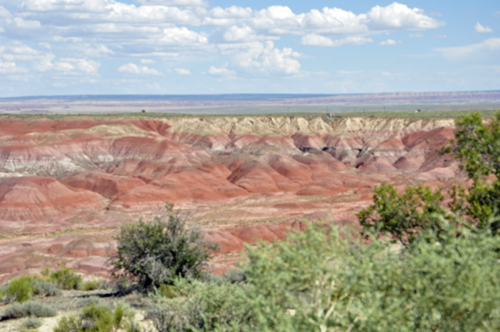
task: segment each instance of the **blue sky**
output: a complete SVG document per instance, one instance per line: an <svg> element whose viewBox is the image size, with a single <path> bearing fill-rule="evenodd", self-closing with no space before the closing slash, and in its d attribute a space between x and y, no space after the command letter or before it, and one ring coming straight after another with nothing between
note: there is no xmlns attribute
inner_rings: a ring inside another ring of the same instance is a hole
<svg viewBox="0 0 500 332"><path fill-rule="evenodd" d="M152 0L0 0L0 97L44 95L95 94L207 94L230 93L350 93L491 90L500 90L500 2L479 0L474 2L441 1L304 1Z"/></svg>

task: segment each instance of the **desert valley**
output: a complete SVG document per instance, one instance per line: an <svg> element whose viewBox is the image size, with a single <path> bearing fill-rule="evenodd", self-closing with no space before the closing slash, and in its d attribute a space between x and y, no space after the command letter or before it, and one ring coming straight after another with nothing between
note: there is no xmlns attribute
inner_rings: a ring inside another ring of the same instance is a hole
<svg viewBox="0 0 500 332"><path fill-rule="evenodd" d="M410 119L363 117L292 116L136 118L132 117L94 118L90 116L49 118L18 118L5 115L0 122L0 283L21 275L37 273L45 267L55 268L63 262L81 274L109 278L108 256L116 251L115 237L119 226L164 213L165 203L173 203L175 212L189 217L189 222L201 228L206 238L219 244L220 250L210 262L209 271L220 275L235 267L245 243L252 243L257 239L269 241L284 238L289 229L302 229L305 220L324 219L332 223L359 228L356 212L372 203L372 188L384 181L403 189L407 184L424 183L434 188L448 188L451 184L465 179L453 157L437 153L438 149L454 138L454 119Z"/></svg>

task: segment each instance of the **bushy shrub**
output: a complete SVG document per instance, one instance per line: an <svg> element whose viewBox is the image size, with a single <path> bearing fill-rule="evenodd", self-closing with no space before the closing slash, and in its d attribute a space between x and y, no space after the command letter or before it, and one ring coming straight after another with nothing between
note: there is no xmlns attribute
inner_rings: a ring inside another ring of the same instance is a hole
<svg viewBox="0 0 500 332"><path fill-rule="evenodd" d="M500 234L500 181L498 177L500 170L500 111L492 121L484 122L479 112L474 112L464 117L460 118L456 121L457 129L455 133L456 139L449 147L441 152L452 152L461 162L460 167L466 171L473 183L467 193L462 187L452 193L455 201L452 207L455 213L461 213L464 217L473 221L480 227L489 227L496 234ZM491 175L495 176L492 182L486 179Z"/></svg>
<svg viewBox="0 0 500 332"><path fill-rule="evenodd" d="M9 303L10 302L25 302L31 300L33 291L32 278L25 276L11 280L5 287L5 292Z"/></svg>
<svg viewBox="0 0 500 332"><path fill-rule="evenodd" d="M101 300L98 296L91 296L83 298L82 298L78 300L78 306L83 307L89 306L95 304L100 304Z"/></svg>
<svg viewBox="0 0 500 332"><path fill-rule="evenodd" d="M25 302L31 300L33 295L48 296L60 296L62 293L54 283L44 280L38 276L23 276L10 281L0 289L0 299L4 298L8 302Z"/></svg>
<svg viewBox="0 0 500 332"><path fill-rule="evenodd" d="M419 185L411 186L407 186L404 193L399 195L396 188L392 185L387 183L383 183L374 189L373 205L360 211L357 215L365 233L368 232L388 233L401 242L405 247L418 236L422 229L429 228L436 230L440 230L440 216L446 216L448 212L445 209L442 204L444 198L439 187L433 193L429 187Z"/></svg>
<svg viewBox="0 0 500 332"><path fill-rule="evenodd" d="M231 283L241 283L246 281L246 276L245 271L244 271L240 269L232 269L230 272L225 275L224 276L224 280L225 280Z"/></svg>
<svg viewBox="0 0 500 332"><path fill-rule="evenodd" d="M61 296L62 292L53 282L40 280L36 279L33 279L32 282L33 289L33 293L34 295L38 295L50 297L55 296Z"/></svg>
<svg viewBox="0 0 500 332"><path fill-rule="evenodd" d="M111 331L114 325L113 316L113 312L109 307L102 305L93 304L83 308L81 316L83 329L90 332L102 332Z"/></svg>
<svg viewBox="0 0 500 332"><path fill-rule="evenodd" d="M248 301L245 291L241 286L228 283L219 282L215 283L206 283L199 281L188 281L179 278L176 287L182 296L163 300L147 314L153 321L154 326L159 332L182 331L218 331L219 326L223 330L231 327L245 326L253 317L252 308Z"/></svg>
<svg viewBox="0 0 500 332"><path fill-rule="evenodd" d="M43 325L43 324L42 320L36 317L29 317L22 322L21 327L22 329L27 330L33 330L38 328Z"/></svg>
<svg viewBox="0 0 500 332"><path fill-rule="evenodd" d="M99 285L97 281L91 280L93 281L87 281L83 283L82 288L83 291L90 291L95 290L99 288Z"/></svg>
<svg viewBox="0 0 500 332"><path fill-rule="evenodd" d="M72 316L64 316L58 321L57 325L53 328L53 332L78 332L82 331L82 324L81 320L78 316L74 315L70 315Z"/></svg>
<svg viewBox="0 0 500 332"><path fill-rule="evenodd" d="M51 307L47 305L36 302L30 301L23 303L14 303L5 308L3 315L2 314L3 319L12 319L32 316L37 317L52 317L57 315L57 312Z"/></svg>
<svg viewBox="0 0 500 332"><path fill-rule="evenodd" d="M151 287L158 287L162 284L172 284L177 276L197 278L202 276L202 269L211 255L210 250L216 249L216 246L205 242L197 229L186 229L185 220L178 216L170 215L165 223L161 217L156 217L150 224L139 220L139 224L128 225L121 228L120 235L116 238L118 243L117 253L113 260L114 274L116 278L124 277L137 282L142 289L151 289Z"/></svg>
<svg viewBox="0 0 500 332"><path fill-rule="evenodd" d="M50 274L50 281L54 282L57 285L62 289L66 290L77 289L81 289L82 285L82 279L80 275L75 274L73 270L62 265L61 265L60 269L51 273Z"/></svg>
<svg viewBox="0 0 500 332"><path fill-rule="evenodd" d="M108 332L115 331L121 328L125 328L127 330L129 326L134 326L131 321L135 313L129 306L120 302L115 304L114 309L104 305L98 304L92 304L83 308L79 316L74 315L61 318L54 329L54 332ZM125 319L129 319L126 323Z"/></svg>
<svg viewBox="0 0 500 332"><path fill-rule="evenodd" d="M151 314L155 325L160 332L172 330L179 331L359 331L376 332L397 330L406 331L491 331L500 329L500 266L498 254L500 250L500 238L493 236L488 229L468 229L446 220L441 220L442 227L439 237L429 228L403 252L393 250L391 244L373 238L368 245L361 239L354 239L334 227L325 232L325 227L310 225L303 233L291 233L286 240L272 243L261 243L256 247L248 247L248 262L243 265L247 282L204 283L199 281L178 280L176 287L182 296L171 299L162 299Z"/></svg>

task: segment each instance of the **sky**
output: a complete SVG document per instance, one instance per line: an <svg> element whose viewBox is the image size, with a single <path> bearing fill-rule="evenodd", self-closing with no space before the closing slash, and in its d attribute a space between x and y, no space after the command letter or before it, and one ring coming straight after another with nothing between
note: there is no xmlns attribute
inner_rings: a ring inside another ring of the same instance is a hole
<svg viewBox="0 0 500 332"><path fill-rule="evenodd" d="M500 2L496 0L457 1L445 0L410 0L398 2L375 0L339 1L257 0L252 1L224 0L0 0L0 97L103 94L213 94L236 93L323 93L327 94L356 93L500 90Z"/></svg>

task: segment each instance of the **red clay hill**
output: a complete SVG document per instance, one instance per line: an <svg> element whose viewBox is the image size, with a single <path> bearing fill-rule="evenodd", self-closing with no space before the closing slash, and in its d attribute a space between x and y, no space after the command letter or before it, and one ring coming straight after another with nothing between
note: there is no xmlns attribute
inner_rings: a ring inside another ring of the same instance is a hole
<svg viewBox="0 0 500 332"><path fill-rule="evenodd" d="M436 151L454 137L453 120L425 120L413 119L264 117L226 117L151 119L97 119L87 118L39 119L33 120L6 118L0 120L0 281L19 273L27 273L63 262L81 272L106 276L106 256L114 251L113 237L120 225L151 217L159 213L166 202L174 203L177 211L189 214L190 221L199 225L206 231L206 236L220 244L222 255L241 250L244 242L251 242L255 238L270 240L284 237L290 228L302 229L304 219L326 218L336 223L356 225L355 212L370 203L372 187L385 180L401 187L419 181L434 186L446 186L460 175L456 161L449 156L438 155ZM218 256L211 265L219 272L227 263L226 256Z"/></svg>

